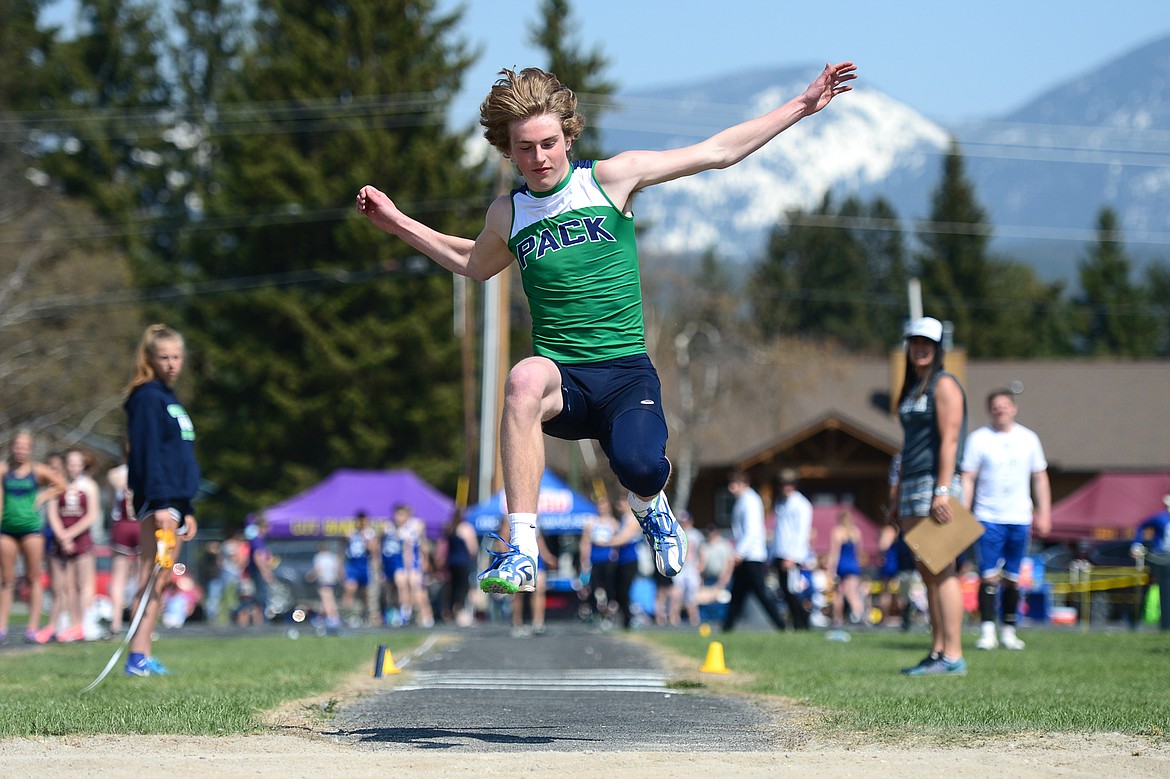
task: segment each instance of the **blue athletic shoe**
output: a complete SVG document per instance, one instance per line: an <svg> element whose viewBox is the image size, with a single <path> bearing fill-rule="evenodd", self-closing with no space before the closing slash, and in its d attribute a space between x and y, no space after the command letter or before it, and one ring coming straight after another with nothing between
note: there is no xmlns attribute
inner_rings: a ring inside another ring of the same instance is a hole
<svg viewBox="0 0 1170 779"><path fill-rule="evenodd" d="M654 551L657 570L665 577L675 577L681 572L688 553L688 535L683 531L670 510L665 494L660 492L652 501L645 512L634 511L635 516L640 524L650 546Z"/></svg>
<svg viewBox="0 0 1170 779"><path fill-rule="evenodd" d="M171 672L159 661L153 657L147 657L144 662L152 675L169 675Z"/></svg>
<svg viewBox="0 0 1170 779"><path fill-rule="evenodd" d="M964 658L953 661L948 661L940 657L934 660L907 670L905 674L910 676L939 675L964 676L967 672L967 665Z"/></svg>
<svg viewBox="0 0 1170 779"><path fill-rule="evenodd" d="M902 669L901 673L905 675L911 675L917 669L937 661L941 658L941 654L932 651L914 666L907 667Z"/></svg>
<svg viewBox="0 0 1170 779"><path fill-rule="evenodd" d="M516 546L504 541L499 535L491 534L491 538L498 540L508 548L503 553L488 549L492 556L492 562L478 577L480 590L489 593L514 594L518 592L531 592L535 590L537 567L534 560L520 551Z"/></svg>
<svg viewBox="0 0 1170 779"><path fill-rule="evenodd" d="M124 672L126 676L146 677L154 675L151 671L146 658L140 654L132 654L128 659L125 665Z"/></svg>

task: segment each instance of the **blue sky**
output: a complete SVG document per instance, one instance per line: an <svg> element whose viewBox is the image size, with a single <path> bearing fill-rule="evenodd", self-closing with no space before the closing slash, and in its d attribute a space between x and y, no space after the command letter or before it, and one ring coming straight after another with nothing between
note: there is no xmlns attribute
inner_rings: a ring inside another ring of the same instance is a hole
<svg viewBox="0 0 1170 779"><path fill-rule="evenodd" d="M787 0L575 0L571 17L578 24L577 43L589 49L599 46L611 62L607 74L624 90L695 81L747 69L809 64L811 79L823 62L852 59L868 82L940 123L989 118L1016 108L1048 89L1095 68L1139 46L1170 35L1170 8L1165 0L1127 0L1115 4L1094 0L979 0L838 0L832 3L794 2ZM467 73L464 90L454 105L453 125L475 122L479 103L501 67L544 65L543 55L528 42L529 28L537 19L541 0L437 0L441 10L467 7L459 34L484 51L476 65ZM73 8L70 0L56 0L47 15L55 22L66 21Z"/></svg>
<svg viewBox="0 0 1170 779"><path fill-rule="evenodd" d="M611 63L607 74L624 90L694 81L745 69L810 64L810 80L824 61L854 60L865 80L940 123L993 117L1016 108L1050 88L1093 69L1137 47L1170 34L1170 7L1165 0L1128 0L1119 4L1092 0L982 0L978 2L907 0L821 3L774 0L674 0L660 3L635 0L576 0L571 18L579 24L576 42L589 50L599 45ZM484 50L478 64L468 73L451 121L475 121L478 105L501 67L544 65L543 54L528 42L528 30L538 17L541 0L440 0L440 8L468 7L460 34Z"/></svg>

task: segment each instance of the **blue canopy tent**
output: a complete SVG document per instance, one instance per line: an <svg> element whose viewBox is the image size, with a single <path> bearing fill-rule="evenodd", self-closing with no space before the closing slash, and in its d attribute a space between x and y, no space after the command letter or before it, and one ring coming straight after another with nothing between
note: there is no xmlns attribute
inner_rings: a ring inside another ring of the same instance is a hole
<svg viewBox="0 0 1170 779"><path fill-rule="evenodd" d="M597 517L597 506L586 497L572 490L565 481L547 469L542 476L538 501L538 523L542 532L548 535L581 533L585 520ZM475 526L477 534L482 535L497 532L502 518L508 514L505 498L502 489L487 500L467 509L464 517Z"/></svg>

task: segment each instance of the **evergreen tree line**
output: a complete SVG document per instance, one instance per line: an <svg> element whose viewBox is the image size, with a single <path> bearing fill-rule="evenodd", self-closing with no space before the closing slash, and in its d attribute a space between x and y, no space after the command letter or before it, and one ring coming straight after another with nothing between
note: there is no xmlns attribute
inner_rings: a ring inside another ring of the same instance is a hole
<svg viewBox="0 0 1170 779"><path fill-rule="evenodd" d="M461 11L441 13L435 0L350 0L325 4L303 0L79 0L76 35L36 26L44 0L0 0L0 147L13 188L52 189L66 205L55 217L58 238L112 269L116 255L130 276L141 321L164 321L185 332L190 359L181 390L197 424L201 459L213 493L207 515L238 521L244 513L305 488L337 467L407 467L451 494L467 464L462 363L451 278L357 217L352 206L357 189L369 182L389 192L404 210L441 231L474 236L496 184L494 172L465 158L466 128L448 129L447 110L477 52L457 34ZM1152 271L1146 285L1134 284L1113 213L1102 211L1099 243L1081 266L1082 298L1070 299L1059 285L1041 283L1023 264L987 254L988 230L924 230L913 253L888 203L826 198L816 211L787 214L755 271L749 300L761 339L783 333L835 339L851 349L868 350L898 342L900 318L874 315L873 304L903 299L908 277L921 277L927 310L954 323L973 356L1094 354L1165 355L1167 274ZM608 62L598 49L584 50L572 39L569 0L545 0L529 31L553 71L602 108L616 86L603 75ZM986 224L954 153L948 159L929 221L933 226ZM126 374L99 378L115 392L127 379L136 338L121 327L106 346L125 357ZM587 133L574 148L582 157L598 154L598 138ZM716 291L693 311L723 311ZM15 251L4 251L0 271L11 273Z"/></svg>
<svg viewBox="0 0 1170 779"><path fill-rule="evenodd" d="M900 342L909 279L919 279L925 313L953 323L956 341L973 357L1004 358L1100 356L1156 359L1170 354L1170 265L1151 262L1140 281L1123 244L1116 212L1106 206L1100 210L1096 227L1097 241L1086 250L1078 265L1079 290L1070 291L1063 282L1043 282L1026 262L992 253L988 246L994 231L963 170L963 157L953 147L944 161L940 182L932 194L929 218L914 229L914 249L890 203L879 197L868 203L851 197L836 203L828 194L813 212L791 211L773 231L749 286L752 317L765 337L796 333L814 339L832 338L848 349L880 352Z"/></svg>

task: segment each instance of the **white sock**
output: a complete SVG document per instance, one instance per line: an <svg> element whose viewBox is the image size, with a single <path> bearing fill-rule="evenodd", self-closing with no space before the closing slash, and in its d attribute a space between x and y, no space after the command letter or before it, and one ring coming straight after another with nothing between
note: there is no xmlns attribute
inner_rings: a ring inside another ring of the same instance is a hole
<svg viewBox="0 0 1170 779"><path fill-rule="evenodd" d="M538 547L536 531L537 525L537 515L528 513L515 513L508 515L510 528L511 542L524 554L536 560L538 556Z"/></svg>
<svg viewBox="0 0 1170 779"><path fill-rule="evenodd" d="M995 632L995 623L986 621L981 623L982 634L986 636L994 636Z"/></svg>
<svg viewBox="0 0 1170 779"><path fill-rule="evenodd" d="M651 504L632 492L628 492L628 501L632 510L639 514L644 514Z"/></svg>

